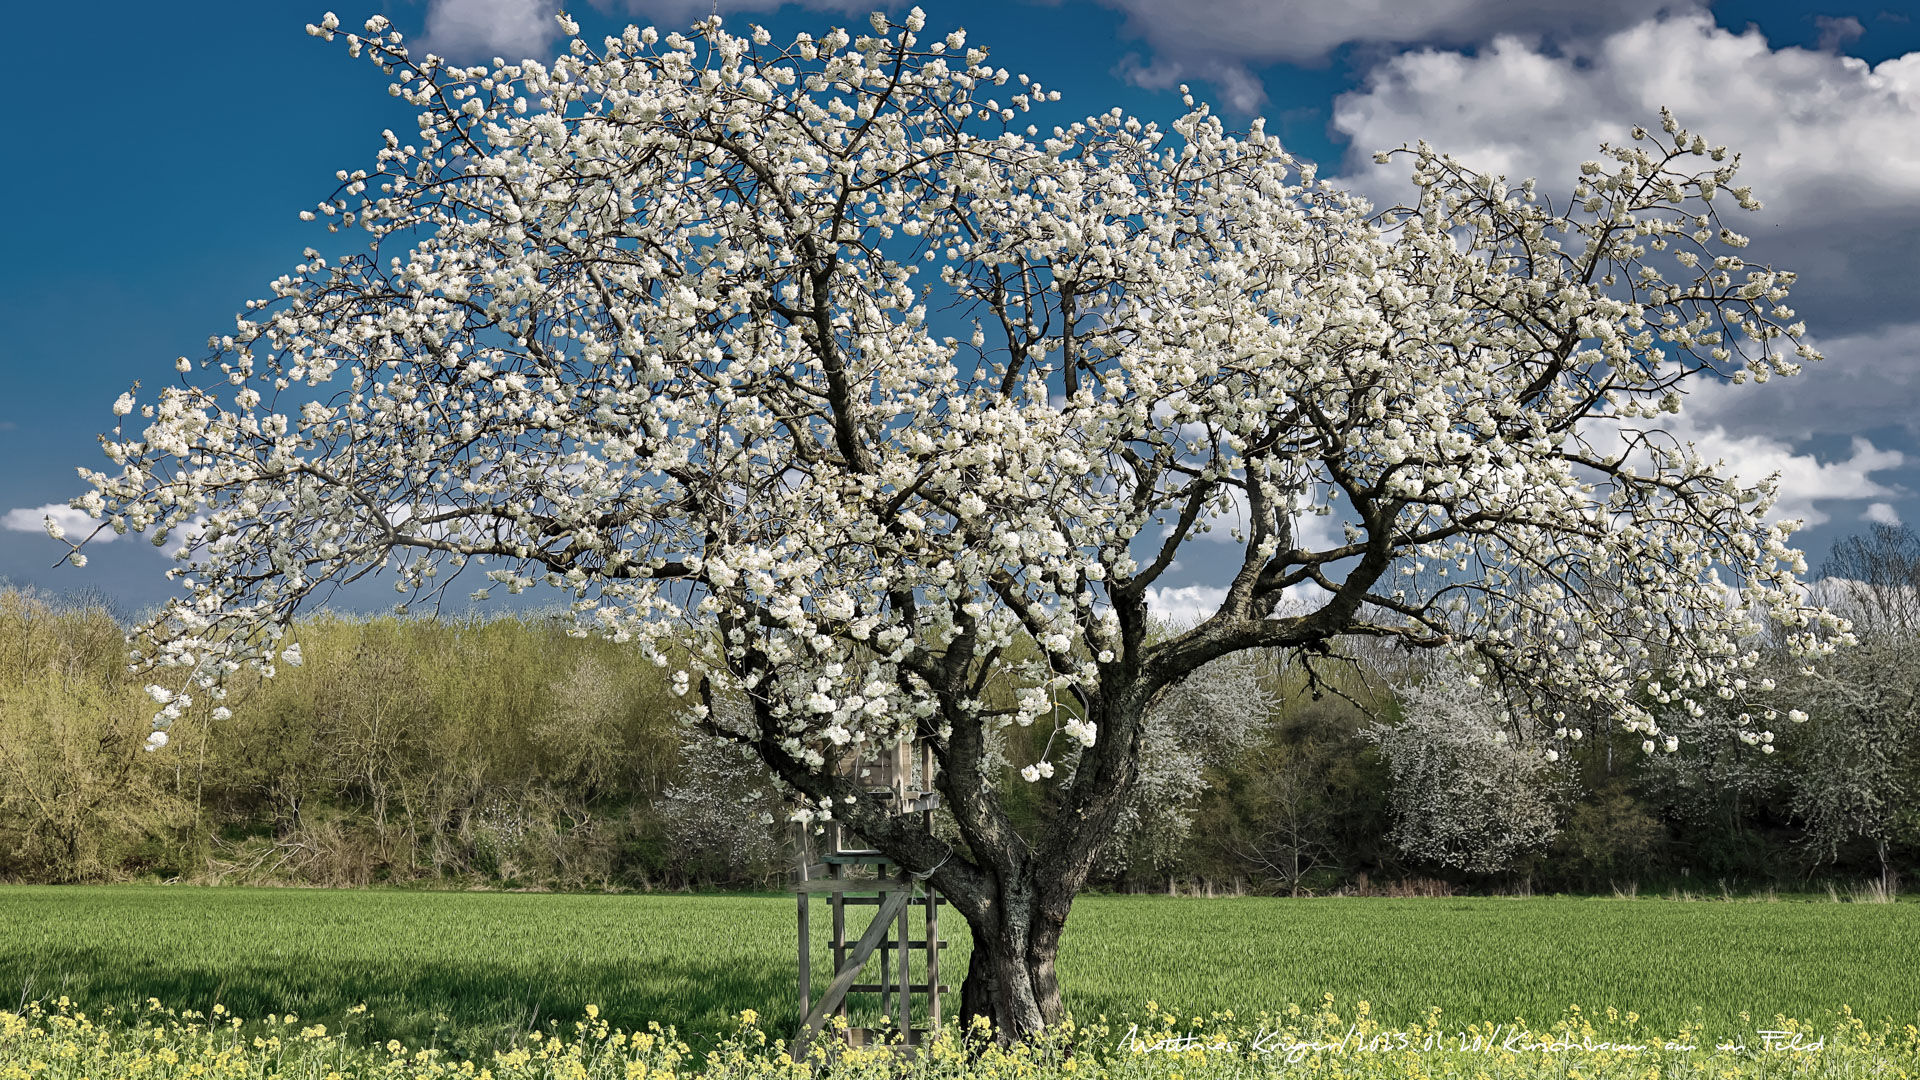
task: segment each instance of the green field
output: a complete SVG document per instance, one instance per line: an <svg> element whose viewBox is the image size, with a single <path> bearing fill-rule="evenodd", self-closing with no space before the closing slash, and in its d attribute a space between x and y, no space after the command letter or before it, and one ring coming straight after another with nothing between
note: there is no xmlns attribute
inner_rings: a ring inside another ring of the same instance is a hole
<svg viewBox="0 0 1920 1080"><path fill-rule="evenodd" d="M765 897L218 889L119 887L0 887L0 1005L67 995L89 1010L159 999L170 1006L207 1010L217 1001L242 1017L290 1011L338 1030L349 1006L369 1006L354 1030L371 1038L476 1051L555 1018L570 1023L591 1002L618 1026L671 1023L700 1040L749 1007L784 1031L795 1016L794 905L789 898ZM1779 903L1600 899L1188 899L1091 896L1077 903L1059 961L1070 1009L1083 1016L1140 1014L1149 999L1186 1014L1232 1009L1243 1015L1334 995L1344 1015L1360 999L1388 1026L1415 1020L1437 1005L1451 1024L1514 1019L1548 1024L1570 1005L1638 1011L1656 1031L1671 1031L1700 1008L1710 1030L1747 1030L1776 1013L1815 1021L1848 1004L1868 1019L1920 1020L1920 904ZM964 926L950 916L946 980L957 986L967 951Z"/></svg>

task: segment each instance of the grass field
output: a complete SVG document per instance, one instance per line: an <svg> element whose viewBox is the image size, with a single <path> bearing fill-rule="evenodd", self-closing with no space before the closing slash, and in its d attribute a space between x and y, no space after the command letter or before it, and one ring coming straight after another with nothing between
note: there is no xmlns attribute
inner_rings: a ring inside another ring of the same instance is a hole
<svg viewBox="0 0 1920 1080"><path fill-rule="evenodd" d="M0 995L23 1000L70 996L80 1008L129 1007L152 997L179 1008L209 1009L217 1001L241 1017L289 1012L339 1030L351 1005L369 1006L354 1030L367 1037L470 1051L504 1043L553 1017L570 1023L591 1003L618 1026L671 1023L700 1040L749 1007L784 1031L795 1017L794 907L790 898L121 887L0 887ZM1847 1004L1866 1018L1920 1022L1920 904L1681 902L1657 899L1189 899L1095 896L1077 902L1059 963L1069 1007L1079 1016L1140 1014L1149 999L1188 1015L1231 1009L1243 1015L1334 995L1343 1012L1362 999L1387 1026L1412 1022L1437 1005L1452 1024L1514 1019L1548 1024L1570 1005L1637 1011L1655 1031L1672 1031L1699 1009L1710 1030L1749 1031L1777 1013L1814 1021ZM968 953L964 924L949 918L945 980L957 986Z"/></svg>

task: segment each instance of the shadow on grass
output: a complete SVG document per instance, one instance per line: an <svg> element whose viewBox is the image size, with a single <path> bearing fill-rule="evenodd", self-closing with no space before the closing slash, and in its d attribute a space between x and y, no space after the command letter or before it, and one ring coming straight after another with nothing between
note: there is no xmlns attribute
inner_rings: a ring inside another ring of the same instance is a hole
<svg viewBox="0 0 1920 1080"><path fill-rule="evenodd" d="M50 957L0 957L0 968L18 1001L50 1002L64 995L96 1017L107 1006L122 1018L136 1018L151 998L170 1008L208 1013L216 1003L251 1024L292 1011L302 1026L320 1023L359 1042L377 1044L396 1039L411 1049L437 1046L468 1058L523 1043L528 1032L555 1023L569 1036L590 1003L616 1028L643 1029L651 1022L677 1020L680 1037L701 1052L732 1028L741 1008L756 1008L770 1034L785 1035L794 1023L796 988L791 973L753 970L738 963L574 963L561 970L505 970L481 957L470 963L429 963L398 972L348 962L304 971L295 966L247 962L216 966L154 962L98 950L77 950ZM365 1004L365 1015L349 1016L349 1008Z"/></svg>

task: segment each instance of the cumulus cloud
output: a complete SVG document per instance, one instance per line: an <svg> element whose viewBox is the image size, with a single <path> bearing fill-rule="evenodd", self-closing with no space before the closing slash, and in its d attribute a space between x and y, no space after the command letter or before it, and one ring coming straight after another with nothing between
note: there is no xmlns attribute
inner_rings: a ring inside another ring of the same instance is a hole
<svg viewBox="0 0 1920 1080"><path fill-rule="evenodd" d="M1869 505L1867 509L1861 516L1861 520L1876 524L1884 525L1892 527L1899 527L1902 523L1900 516L1891 504L1884 502L1874 502Z"/></svg>
<svg viewBox="0 0 1920 1080"><path fill-rule="evenodd" d="M1910 253L1920 236L1920 53L1870 65L1835 53L1854 32L1845 19L1822 25L1822 48L1771 48L1759 29L1729 33L1702 13L1648 18L1600 37L1555 48L1507 34L1471 54L1428 47L1385 60L1370 71L1361 87L1336 101L1333 126L1353 139L1345 171L1349 182L1378 201L1397 200L1407 192L1404 161L1375 166L1371 152L1425 139L1476 169L1539 179L1545 192L1562 192L1602 142L1622 142L1633 125L1654 123L1663 104L1673 109L1683 125L1741 154L1741 177L1767 205L1763 212L1738 215L1736 226L1754 236L1751 258L1801 272L1791 301L1811 327L1810 341L1829 358L1798 377L1761 386L1703 383L1695 388L1673 432L1749 481L1780 472L1780 498L1773 515L1818 525L1832 519L1824 501L1867 503L1868 521L1893 513L1889 498L1902 494L1880 475L1905 464L1905 456L1862 435L1895 426L1920 435L1920 322L1912 321ZM1805 449L1806 439L1835 434L1855 436L1842 455L1824 460Z"/></svg>
<svg viewBox="0 0 1920 1080"><path fill-rule="evenodd" d="M551 59L560 31L555 17L560 8L559 0L433 0L427 12L425 49L461 61L480 61L496 56L515 62L526 58Z"/></svg>
<svg viewBox="0 0 1920 1080"><path fill-rule="evenodd" d="M1767 517L1773 521L1797 519L1812 527L1831 521L1833 516L1819 503L1883 500L1903 493L1874 475L1903 467L1908 459L1901 450L1881 447L1865 437L1853 436L1844 457L1818 454L1775 432L1731 429L1722 418L1739 415L1739 401L1763 387L1706 387L1705 408L1699 391L1689 400L1686 410L1658 425L1681 444L1691 444L1706 460L1723 462L1724 471L1748 485L1776 475L1776 500ZM1608 423L1590 428L1587 434L1601 451L1619 452L1623 447L1622 430Z"/></svg>
<svg viewBox="0 0 1920 1080"><path fill-rule="evenodd" d="M1265 90L1249 68L1275 62L1314 64L1344 45L1387 46L1409 44L1465 45L1484 41L1501 32L1544 41L1601 33L1628 25L1662 10L1694 9L1687 0L1613 0L1605 4L1573 4L1558 0L1430 0L1416 5L1393 0L1192 0L1176 5L1160 0L1100 0L1127 15L1126 31L1147 41L1154 53L1150 60L1135 56L1122 64L1121 74L1147 88L1164 88L1183 81L1205 81L1217 88L1226 105L1241 113L1256 111L1266 100Z"/></svg>
<svg viewBox="0 0 1920 1080"><path fill-rule="evenodd" d="M10 509L0 516L0 530L46 535L45 519L51 517L59 524L67 541L77 543L85 540L90 547L116 542L123 536L109 528L93 534L102 521L81 511L62 504L49 504L38 507ZM197 515L170 533L159 549L167 558L173 558L185 547L199 540L206 523L206 515Z"/></svg>
<svg viewBox="0 0 1920 1080"><path fill-rule="evenodd" d="M1755 238L1750 257L1802 273L1793 298L1817 333L1822 318L1858 333L1873 330L1911 308L1911 252L1920 239L1920 52L1874 65L1824 49L1772 48L1757 27L1737 34L1720 28L1704 13L1654 17L1601 36L1548 49L1523 36L1501 35L1473 54L1425 47L1373 66L1360 88L1337 99L1331 124L1353 140L1345 171L1350 182L1379 201L1409 193L1404 160L1375 166L1372 151L1425 140L1478 169L1540 180L1544 192L1562 192L1603 141L1624 142L1631 126L1656 122L1661 106L1672 107L1683 126L1741 154L1741 177L1767 205L1759 214L1738 214L1739 226Z"/></svg>
<svg viewBox="0 0 1920 1080"><path fill-rule="evenodd" d="M100 521L81 511L62 504L48 504L40 507L10 509L0 517L0 527L10 531L45 534L46 530L45 520L50 516L63 529L67 539L77 541L89 535L99 525ZM120 538L112 530L106 530L92 540L96 544L108 543Z"/></svg>
<svg viewBox="0 0 1920 1080"><path fill-rule="evenodd" d="M1717 427L1697 435L1693 441L1703 454L1726 461L1733 473L1748 482L1778 472L1778 498L1769 516L1773 520L1800 519L1809 526L1824 524L1832 517L1815 503L1827 500L1853 501L1897 495L1898 491L1872 478L1874 473L1899 468L1906 458L1899 450L1879 448L1865 438L1852 439L1849 458L1823 462L1811 453L1796 453L1787 442L1762 435L1734 436Z"/></svg>
<svg viewBox="0 0 1920 1080"><path fill-rule="evenodd" d="M1344 544L1346 520L1340 516L1342 503L1337 493L1330 493L1324 487L1313 495L1318 500L1333 499L1335 513L1328 516L1302 512L1293 514L1294 546L1313 551L1323 550ZM1237 488L1227 488L1228 508L1221 514L1208 513L1201 519L1208 531L1194 531L1190 541L1242 546L1242 539L1234 534L1240 530L1243 537L1248 520L1244 494ZM1172 530L1170 525L1163 529L1163 535Z"/></svg>
<svg viewBox="0 0 1920 1080"><path fill-rule="evenodd" d="M1149 587L1147 591L1148 610L1156 617L1177 626L1193 625L1213 615L1224 600L1227 591L1224 586L1189 585L1174 587Z"/></svg>

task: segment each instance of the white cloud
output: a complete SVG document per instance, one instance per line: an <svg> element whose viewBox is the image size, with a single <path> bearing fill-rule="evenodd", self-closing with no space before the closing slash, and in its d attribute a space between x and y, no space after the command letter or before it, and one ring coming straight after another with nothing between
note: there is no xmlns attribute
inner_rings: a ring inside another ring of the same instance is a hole
<svg viewBox="0 0 1920 1080"><path fill-rule="evenodd" d="M1700 14L1649 19L1596 40L1551 51L1515 37L1501 37L1474 55L1427 49L1391 58L1371 70L1362 88L1336 101L1333 125L1353 138L1348 180L1378 201L1405 191L1404 164L1372 165L1371 151L1425 139L1477 169L1539 179L1545 192L1561 192L1602 141L1620 142L1633 125L1653 123L1662 105L1672 107L1683 125L1742 154L1741 183L1751 183L1767 209L1737 220L1756 240L1750 255L1803 273L1793 299L1827 358L1795 378L1762 386L1701 383L1672 430L1749 481L1780 471L1775 518L1801 518L1813 526L1831 520L1822 500L1867 501L1892 513L1888 498L1901 493L1874 475L1904 465L1905 455L1856 436L1845 457L1824 462L1797 447L1812 435L1859 434L1897 425L1920 434L1920 323L1908 322L1912 275L1908 262L1920 225L1920 52L1871 67L1828 50L1772 49L1757 29L1734 35ZM1829 47L1845 44L1849 26L1826 26Z"/></svg>
<svg viewBox="0 0 1920 1080"><path fill-rule="evenodd" d="M101 524L100 520L63 504L48 504L40 507L12 509L0 516L0 528L12 531L46 535L45 518L51 516L61 525L67 541L78 543L84 540L91 546L107 544L121 539L122 535L108 528L94 535L94 530ZM164 544L159 546L161 553L172 559L184 547L196 541L204 529L207 517L198 514L170 533Z"/></svg>
<svg viewBox="0 0 1920 1080"><path fill-rule="evenodd" d="M496 56L515 62L528 58L547 60L554 56L554 44L560 32L555 16L560 9L559 0L433 0L427 13L425 49L462 61L480 61Z"/></svg>
<svg viewBox="0 0 1920 1080"><path fill-rule="evenodd" d="M1920 436L1920 322L1887 325L1874 330L1835 336L1810 335L1808 341L1826 356L1825 361L1805 366L1801 375L1759 386L1701 382L1688 396L1686 411L1736 432L1766 432L1787 439L1805 439L1819 432L1864 432L1899 427Z"/></svg>
<svg viewBox="0 0 1920 1080"><path fill-rule="evenodd" d="M1121 65L1121 73L1139 86L1161 89L1182 81L1205 81L1215 86L1231 109L1250 113L1266 101L1265 91L1248 67L1274 62L1315 63L1347 44L1379 46L1414 43L1458 45L1482 42L1499 33L1554 39L1600 33L1630 24L1664 9L1692 9L1686 0L1611 0L1603 4L1568 3L1563 0L1427 0L1415 5L1396 0L1190 0L1175 5L1162 0L1100 0L1127 15L1126 31L1144 38L1155 52L1151 62L1132 57Z"/></svg>
<svg viewBox="0 0 1920 1080"><path fill-rule="evenodd" d="M1881 449L1862 437L1853 439L1849 458L1822 463L1813 454L1796 454L1786 442L1760 435L1733 436L1716 427L1695 436L1694 441L1704 455L1724 459L1735 475L1752 482L1778 471L1777 501L1769 516L1772 520L1801 519L1809 526L1825 524L1832 516L1815 505L1818 500L1854 501L1896 495L1898 491L1872 479L1872 473L1900 467L1906 458L1899 450Z"/></svg>
<svg viewBox="0 0 1920 1080"><path fill-rule="evenodd" d="M1148 609L1153 616L1177 627L1190 627L1214 615L1226 597L1226 586L1196 585L1163 587L1152 586L1147 589ZM1284 590L1275 605L1274 613L1283 615L1303 613L1316 609L1327 601L1330 595L1316 584L1308 582L1293 585ZM1232 573L1226 572L1221 577L1230 577Z"/></svg>
<svg viewBox="0 0 1920 1080"><path fill-rule="evenodd" d="M1835 51L1843 48L1864 34L1865 28L1858 18L1853 16L1837 17L1818 15L1813 19L1819 31L1818 48L1823 51Z"/></svg>
<svg viewBox="0 0 1920 1080"><path fill-rule="evenodd" d="M1320 551L1346 544L1345 528L1348 523L1340 514L1343 503L1338 494L1322 487L1315 494L1315 499L1333 499L1334 513L1327 515L1299 512L1292 515L1294 534L1292 545L1311 551ZM1223 513L1203 515L1201 521L1209 531L1191 533L1189 542L1207 542L1242 547L1244 541L1235 535L1236 530L1245 530L1248 520L1244 494L1237 486L1225 489L1230 507ZM1171 530L1169 526L1163 529L1162 535Z"/></svg>
<svg viewBox="0 0 1920 1080"><path fill-rule="evenodd" d="M1773 521L1799 519L1809 526L1825 524L1832 516L1816 504L1829 500L1842 501L1883 500L1902 492L1874 478L1874 474L1903 467L1907 456L1899 450L1882 448L1863 437L1852 438L1847 457L1824 461L1814 452L1798 450L1788 439L1764 432L1734 432L1718 421L1715 409L1694 410L1691 401L1687 410L1660 426L1681 444L1691 444L1706 460L1724 462L1723 471L1750 485L1777 473L1776 500L1767 517ZM1608 432L1611 421L1591 427L1588 435L1601 450L1617 452L1624 446L1619 428ZM1764 388L1741 387L1724 389L1740 395ZM1724 408L1727 397L1718 402Z"/></svg>
<svg viewBox="0 0 1920 1080"><path fill-rule="evenodd" d="M1332 124L1354 140L1348 164L1402 183L1406 164L1371 165L1371 152L1424 138L1471 164L1551 183L1569 183L1602 140L1622 142L1629 126L1654 122L1662 105L1673 108L1684 125L1742 154L1742 182L1751 182L1772 213L1746 221L1807 218L1853 220L1855 206L1886 211L1903 208L1920 190L1920 141L1911 136L1920 121L1920 53L1869 66L1859 58L1795 47L1772 50L1758 27L1736 35L1700 14L1647 20L1590 43L1580 43L1551 56L1520 37L1502 35L1475 55L1427 48L1397 56L1370 70L1363 88L1338 98Z"/></svg>
<svg viewBox="0 0 1920 1080"><path fill-rule="evenodd" d="M1767 206L1759 214L1736 214L1741 228L1756 238L1751 257L1802 272L1793 299L1818 333L1822 316L1864 332L1911 308L1910 252L1920 229L1920 52L1868 66L1863 60L1817 49L1771 48L1758 28L1737 34L1718 28L1705 13L1647 19L1605 36L1546 49L1526 38L1502 35L1473 55L1427 48L1393 57L1370 69L1362 88L1337 98L1332 125L1353 139L1346 168L1349 181L1378 200L1408 193L1405 159L1375 166L1371 152L1424 139L1477 169L1539 179L1543 192L1565 194L1583 160L1596 158L1599 143L1624 141L1632 125L1656 123L1660 106L1672 107L1683 126L1741 154L1741 178Z"/></svg>
<svg viewBox="0 0 1920 1080"><path fill-rule="evenodd" d="M85 513L62 504L48 504L40 507L11 509L0 517L0 527L10 531L46 534L45 519L50 516L62 527L68 540L76 542L86 537L100 524L99 520ZM120 537L109 528L93 539L94 544L110 543Z"/></svg>
<svg viewBox="0 0 1920 1080"><path fill-rule="evenodd" d="M1226 588L1221 586L1190 585L1174 587L1148 587L1147 600L1149 611L1156 617L1177 626L1190 626L1204 620L1217 612L1226 595Z"/></svg>
<svg viewBox="0 0 1920 1080"><path fill-rule="evenodd" d="M1840 576L1823 576L1805 586L1804 593L1807 602L1831 609L1859 623L1867 622L1881 626L1908 627L1920 626L1920 591L1909 585L1887 584ZM1826 571L1835 569L1830 563Z"/></svg>
<svg viewBox="0 0 1920 1080"><path fill-rule="evenodd" d="M1888 502L1874 502L1869 505L1867 509L1861 516L1861 520L1893 527L1899 527L1902 523L1899 514Z"/></svg>
<svg viewBox="0 0 1920 1080"><path fill-rule="evenodd" d="M512 60L528 57L551 59L560 33L555 17L564 5L558 0L431 0L427 15L425 48L461 60L482 60L496 55ZM722 16L771 11L783 6L783 0L698 0L590 0L601 13L626 15L668 31L685 31L717 10ZM863 16L873 10L897 8L901 4L879 0L801 0L800 7L848 16Z"/></svg>

